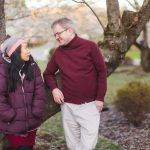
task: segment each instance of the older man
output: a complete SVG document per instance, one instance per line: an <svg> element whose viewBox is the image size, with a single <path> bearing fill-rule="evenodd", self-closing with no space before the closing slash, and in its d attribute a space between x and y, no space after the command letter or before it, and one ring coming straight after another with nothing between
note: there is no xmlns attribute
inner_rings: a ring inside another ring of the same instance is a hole
<svg viewBox="0 0 150 150"><path fill-rule="evenodd" d="M44 73L44 78L46 83L52 91L53 96L55 102L61 105L62 119L66 141L69 150L90 150L94 149L97 142L100 119L100 113L103 107L105 92L106 94L106 67L103 58L99 49L95 43L91 41L82 38L77 35L75 29L74 23L70 19L66 18L61 18L55 21L54 21L51 27L53 31L55 37L59 44L59 46L56 50L48 63L47 67ZM55 74L59 69L62 85L62 90L58 89L57 83L55 79Z"/></svg>

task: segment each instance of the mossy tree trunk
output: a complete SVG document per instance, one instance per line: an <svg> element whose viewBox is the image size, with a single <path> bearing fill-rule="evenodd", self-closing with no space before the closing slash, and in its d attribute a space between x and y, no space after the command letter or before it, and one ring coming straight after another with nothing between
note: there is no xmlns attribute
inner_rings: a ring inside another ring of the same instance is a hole
<svg viewBox="0 0 150 150"><path fill-rule="evenodd" d="M109 75L121 64L125 57L126 52L127 52L130 47L135 41L136 39L139 35L147 21L150 19L150 0L145 0L143 4L143 5L138 12L125 11L121 18L119 7L118 0L106 0L107 4L107 9L108 23L106 29L105 27L104 35L104 39L99 46L100 46L105 59L106 64L108 68L108 75ZM60 111L60 109L59 105L55 104L52 97L51 93L49 89L46 89L47 95L46 108L46 112L43 118L43 122L55 114ZM4 2L4 0L1 0L0 3L0 42L2 42L6 36L5 23ZM57 76L58 81L60 81L59 78L59 73ZM2 137L1 140L2 142Z"/></svg>
<svg viewBox="0 0 150 150"><path fill-rule="evenodd" d="M105 61L108 67L108 75L112 73L124 60L126 52L128 51L132 44L134 44L134 43L148 21L149 21L150 17L150 12L149 14L150 8L150 0L145 0L142 6L139 11L135 12L129 11L124 11L122 16L121 18L118 4L118 0L112 0L114 1L108 0L106 0L107 4L107 9L108 23L107 27L104 32L104 40L100 45L102 49L103 53L105 57Z"/></svg>

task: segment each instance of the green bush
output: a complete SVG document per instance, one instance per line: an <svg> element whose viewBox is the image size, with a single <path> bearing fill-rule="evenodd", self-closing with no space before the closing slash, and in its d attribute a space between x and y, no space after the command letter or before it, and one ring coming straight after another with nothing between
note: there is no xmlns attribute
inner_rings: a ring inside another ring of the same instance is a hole
<svg viewBox="0 0 150 150"><path fill-rule="evenodd" d="M131 123L135 126L139 126L145 118L147 113L150 112L150 85L148 85L148 84L136 81L129 83L122 88L117 91L117 97L116 95L115 105L119 111L122 111L123 113L130 123Z"/></svg>
<svg viewBox="0 0 150 150"><path fill-rule="evenodd" d="M49 51L48 59L50 59L53 54L55 50L55 48L51 48Z"/></svg>

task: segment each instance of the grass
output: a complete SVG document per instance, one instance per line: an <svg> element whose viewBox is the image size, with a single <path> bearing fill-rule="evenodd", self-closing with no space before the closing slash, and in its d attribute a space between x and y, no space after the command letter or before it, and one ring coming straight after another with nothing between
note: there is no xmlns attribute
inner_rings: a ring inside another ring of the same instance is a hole
<svg viewBox="0 0 150 150"><path fill-rule="evenodd" d="M118 89L127 83L134 80L148 82L150 82L150 74L143 73L139 68L132 67L128 66L130 67L120 67L109 77L108 78L108 89L107 91L105 100L107 104L113 103L114 98ZM57 114L46 121L40 128L40 130L46 130L50 133L53 133L57 135L58 136L63 136L63 129L61 123L61 116L59 112L58 114ZM95 150L123 150L123 148L119 145L113 143L109 140L103 137L100 137L99 139ZM44 71L46 66L46 62L42 61L38 62L38 63L42 71ZM133 51L132 56L134 53ZM135 55L134 56L135 58Z"/></svg>
<svg viewBox="0 0 150 150"><path fill-rule="evenodd" d="M137 49L132 49L128 51L126 55L126 57L128 57L132 59L140 59L141 52Z"/></svg>
<svg viewBox="0 0 150 150"><path fill-rule="evenodd" d="M100 137L99 139L96 147L95 150L123 150L123 148L119 145L114 144L109 140L103 137Z"/></svg>
<svg viewBox="0 0 150 150"><path fill-rule="evenodd" d="M36 61L39 66L41 70L42 73L45 69L47 65L47 62L45 61Z"/></svg>
<svg viewBox="0 0 150 150"><path fill-rule="evenodd" d="M63 128L61 122L61 115L62 114L58 113L52 117L45 122L44 123L40 128L40 130L46 130L50 132L50 133L54 133L60 136L63 136L64 135L63 130Z"/></svg>
<svg viewBox="0 0 150 150"><path fill-rule="evenodd" d="M108 103L108 104L113 102L115 96L118 89L126 84L131 81L140 81L150 83L150 73L144 73L141 69L140 67L136 67L130 66L132 67L119 67L112 75L108 77L108 87L105 99L106 103Z"/></svg>

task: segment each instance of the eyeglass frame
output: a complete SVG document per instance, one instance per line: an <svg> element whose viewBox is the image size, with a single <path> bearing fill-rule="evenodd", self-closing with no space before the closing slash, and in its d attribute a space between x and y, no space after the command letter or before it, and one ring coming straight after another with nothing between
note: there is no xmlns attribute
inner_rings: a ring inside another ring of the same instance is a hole
<svg viewBox="0 0 150 150"><path fill-rule="evenodd" d="M68 30L68 28L64 29L63 31L57 32L54 34L54 37L59 36L64 32Z"/></svg>

